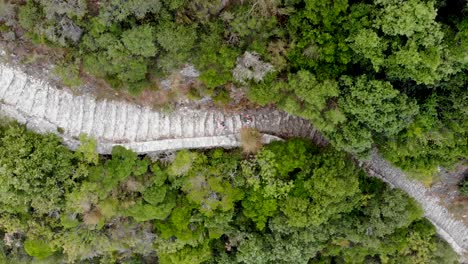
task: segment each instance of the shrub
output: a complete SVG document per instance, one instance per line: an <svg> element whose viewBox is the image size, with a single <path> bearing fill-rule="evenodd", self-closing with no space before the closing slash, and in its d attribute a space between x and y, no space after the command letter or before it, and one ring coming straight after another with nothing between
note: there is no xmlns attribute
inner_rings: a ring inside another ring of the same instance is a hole
<svg viewBox="0 0 468 264"><path fill-rule="evenodd" d="M261 142L262 137L261 133L257 130L249 127L243 127L240 132L240 137L242 149L243 149L244 153L256 153L261 149L262 145L262 140Z"/></svg>
<svg viewBox="0 0 468 264"><path fill-rule="evenodd" d="M459 192L464 196L468 197L468 179L465 179L463 183L461 184L459 188Z"/></svg>

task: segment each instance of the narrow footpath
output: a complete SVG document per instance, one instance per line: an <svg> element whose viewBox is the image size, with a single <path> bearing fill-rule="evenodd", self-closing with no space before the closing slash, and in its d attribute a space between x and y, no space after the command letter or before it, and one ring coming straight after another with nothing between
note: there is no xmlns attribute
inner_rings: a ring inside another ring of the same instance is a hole
<svg viewBox="0 0 468 264"><path fill-rule="evenodd" d="M169 112L152 111L152 109L123 102L106 100L100 101L86 95L77 96L68 91L59 89L29 76L22 71L9 66L0 64L0 111L5 115L15 119L29 128L40 133L52 132L63 138L65 144L73 150L79 145L79 134L86 134L96 139L98 143L98 153L109 154L113 146L120 145L140 153L162 152L189 148L236 147L240 145L239 131L243 127L254 127L264 134L263 139L266 143L279 137L301 137L308 138L319 144L325 144L321 136L308 121L281 111L270 111L263 109L241 113L228 113L212 110L197 110L182 108ZM456 252L467 261L468 247L468 227L456 219L441 205L436 197L430 195L428 189L418 182L408 180L404 173L387 162L376 153L363 165L370 175L381 178L392 186L404 190L423 206L425 215L436 227L438 234L449 242Z"/></svg>

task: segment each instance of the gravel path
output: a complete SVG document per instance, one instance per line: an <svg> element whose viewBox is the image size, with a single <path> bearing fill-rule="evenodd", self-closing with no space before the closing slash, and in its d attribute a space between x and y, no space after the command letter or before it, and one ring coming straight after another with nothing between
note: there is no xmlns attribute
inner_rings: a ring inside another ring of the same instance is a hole
<svg viewBox="0 0 468 264"><path fill-rule="evenodd" d="M39 80L30 77L20 70L0 64L0 110L5 114L25 124L30 128L40 133L51 132L59 135L64 139L64 143L73 149L77 147L79 134L84 133L98 139L98 153L108 154L114 145L122 145L139 153L147 153L190 148L235 147L240 145L239 132L243 126L253 127L264 133L263 139L266 143L279 138L275 136L289 137L293 136L309 138L320 144L325 143L309 122L280 111L257 110L246 113L228 113L220 111L197 110L182 108L169 112L157 112L148 108L117 101L98 101L89 96L77 96L65 90L59 90ZM468 227L455 219L423 185L415 181L408 180L402 171L394 167L374 153L370 160L364 162L364 166L369 174L380 178L392 185L405 191L422 205L426 217L435 225L440 236L447 240L462 257L468 253Z"/></svg>

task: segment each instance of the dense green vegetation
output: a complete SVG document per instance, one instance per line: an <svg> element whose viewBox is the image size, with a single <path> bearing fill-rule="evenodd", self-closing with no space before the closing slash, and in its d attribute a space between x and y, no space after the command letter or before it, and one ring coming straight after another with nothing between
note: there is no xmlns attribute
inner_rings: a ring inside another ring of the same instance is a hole
<svg viewBox="0 0 468 264"><path fill-rule="evenodd" d="M107 80L113 86L135 94L150 86L154 76L162 76L186 63L193 63L201 73L202 85L191 94L213 96L222 95L225 102L226 88L232 84L245 86L249 99L261 105L273 104L289 112L310 119L337 148L365 157L373 145L377 145L389 160L426 182L430 181L438 166L450 166L468 156L467 70L468 36L467 1L429 0L257 0L235 1L185 0L75 1L26 0L0 2L0 33L4 41L18 41L27 38L37 45L43 44L64 51L57 70L67 84L79 84L79 75L85 72ZM234 79L232 72L236 65L236 59L246 51L253 52L275 69L262 78Z"/></svg>
<svg viewBox="0 0 468 264"><path fill-rule="evenodd" d="M5 238L0 242L0 262L11 263L100 263L257 263L456 263L456 256L447 244L435 236L435 228L426 220L422 219L422 212L416 203L401 191L389 189L383 182L366 176L345 154L329 149L321 149L306 141L297 139L270 144L255 155L246 156L237 150L228 152L218 149L203 152L179 151L172 161L153 162L121 147L114 147L111 156L99 156L94 152L95 142L83 137L81 146L75 153L66 149L56 136L35 134L16 124L10 124L0 129L0 235Z"/></svg>
<svg viewBox="0 0 468 264"><path fill-rule="evenodd" d="M460 193L464 196L468 197L468 179L464 179L460 184L459 189Z"/></svg>

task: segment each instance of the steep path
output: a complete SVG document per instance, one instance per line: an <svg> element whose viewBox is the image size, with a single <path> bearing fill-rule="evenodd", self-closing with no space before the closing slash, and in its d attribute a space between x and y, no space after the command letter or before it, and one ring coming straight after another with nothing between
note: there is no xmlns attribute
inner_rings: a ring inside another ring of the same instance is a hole
<svg viewBox="0 0 468 264"><path fill-rule="evenodd" d="M60 135L66 140L66 144L72 148L76 148L78 136L83 133L99 140L98 151L104 154L109 153L114 145L122 145L139 153L173 150L188 148L213 147L234 147L240 144L238 135L241 128L246 126L256 128L266 134L263 139L268 141L275 139L268 135L291 135L309 138L314 138L315 132L310 123L300 118L292 116L284 112L263 110L247 112L242 114L210 110L199 110L180 108L170 112L161 112L153 111L149 108L123 102L103 100L99 101L87 95L75 96L66 90L59 90L40 81L29 77L21 71L4 66L0 66L0 92L1 108L5 113L39 132L52 132Z"/></svg>
<svg viewBox="0 0 468 264"><path fill-rule="evenodd" d="M122 145L139 153L143 153L191 148L230 147L239 146L239 130L244 126L255 127L264 134L264 141L274 140L276 136L286 137L293 136L309 138L319 143L325 143L309 122L280 111L259 110L241 114L210 110L194 110L181 108L169 113L153 111L148 108L117 101L98 101L88 95L76 96L67 91L58 89L28 76L22 71L0 64L0 111L39 132L52 132L61 136L69 147L74 148L78 145L77 139L82 132L98 139L98 151L103 154L109 153L114 145ZM468 227L456 220L439 203L437 198L430 195L427 188L421 184L407 179L404 173L390 165L374 152L370 160L364 162L364 167L370 174L383 179L391 185L405 191L422 205L426 216L436 227L439 234L450 243L460 255L466 255L468 251Z"/></svg>

